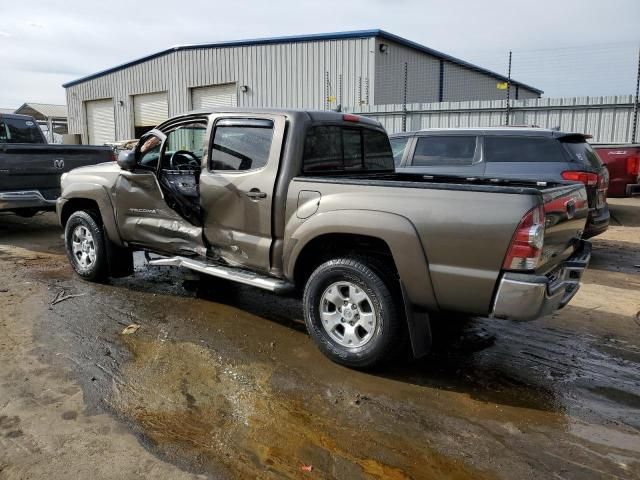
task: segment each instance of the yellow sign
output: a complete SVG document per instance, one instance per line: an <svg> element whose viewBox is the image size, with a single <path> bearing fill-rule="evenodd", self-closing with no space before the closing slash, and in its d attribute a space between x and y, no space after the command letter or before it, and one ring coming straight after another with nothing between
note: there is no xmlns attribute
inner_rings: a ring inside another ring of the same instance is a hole
<svg viewBox="0 0 640 480"><path fill-rule="evenodd" d="M331 102L335 102L336 101L336 97L334 96L329 96L328 98L327 96L327 101L331 103Z"/></svg>
<svg viewBox="0 0 640 480"><path fill-rule="evenodd" d="M500 82L502 83L497 83L496 88L500 90L507 90L508 88L508 83L506 82Z"/></svg>

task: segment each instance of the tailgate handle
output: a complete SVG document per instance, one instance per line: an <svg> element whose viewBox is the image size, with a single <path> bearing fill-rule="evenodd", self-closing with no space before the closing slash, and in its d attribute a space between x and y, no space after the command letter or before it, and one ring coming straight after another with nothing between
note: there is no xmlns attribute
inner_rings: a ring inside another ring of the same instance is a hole
<svg viewBox="0 0 640 480"><path fill-rule="evenodd" d="M565 205L568 219L572 219L575 215L576 205L575 199L574 201L573 199L566 202Z"/></svg>

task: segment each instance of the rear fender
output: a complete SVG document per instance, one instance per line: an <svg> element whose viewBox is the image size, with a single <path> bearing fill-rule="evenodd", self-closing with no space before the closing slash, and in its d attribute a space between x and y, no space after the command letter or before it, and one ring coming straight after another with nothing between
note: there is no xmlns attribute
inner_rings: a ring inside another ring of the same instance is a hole
<svg viewBox="0 0 640 480"><path fill-rule="evenodd" d="M386 243L390 250L400 279L400 288L413 355L416 359L423 356L429 351L431 344L431 333L429 317L423 309L437 310L437 305L429 273L427 259L418 235L412 223L403 216L382 212L358 210L340 210L317 214L298 226L290 235L284 237L290 239L285 246L284 257L285 274L289 280L294 280L295 265L299 256L309 242L323 235L336 234L345 234L364 235L380 239ZM415 309L416 304L422 309Z"/></svg>
<svg viewBox="0 0 640 480"><path fill-rule="evenodd" d="M307 244L319 236L331 234L345 234L364 235L380 239L385 242L391 251L396 268L407 295L408 300L413 304L432 310L438 309L429 272L427 259L417 232L411 222L406 218L399 215L383 212L363 210L336 210L317 214L296 226L288 225L286 236L287 240L284 250L283 261L286 278L293 281L296 261ZM290 223L298 223L294 218Z"/></svg>

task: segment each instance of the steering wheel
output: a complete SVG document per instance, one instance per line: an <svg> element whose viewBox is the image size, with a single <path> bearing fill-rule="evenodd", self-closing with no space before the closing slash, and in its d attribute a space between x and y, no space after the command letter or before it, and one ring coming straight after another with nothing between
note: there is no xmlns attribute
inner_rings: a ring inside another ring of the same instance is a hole
<svg viewBox="0 0 640 480"><path fill-rule="evenodd" d="M185 150L177 150L171 155L170 160L170 168L176 170L180 170L180 167L187 165L191 167L198 168L200 165L200 161L195 154L189 151ZM187 164L179 164L181 165L176 164L176 157L181 156L191 157Z"/></svg>

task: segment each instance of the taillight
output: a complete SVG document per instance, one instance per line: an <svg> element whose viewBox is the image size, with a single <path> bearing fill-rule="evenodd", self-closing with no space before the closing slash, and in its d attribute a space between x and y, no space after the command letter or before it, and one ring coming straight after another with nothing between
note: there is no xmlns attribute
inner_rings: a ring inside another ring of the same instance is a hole
<svg viewBox="0 0 640 480"><path fill-rule="evenodd" d="M627 158L626 166L626 170L629 175L636 176L640 175L640 155L634 155Z"/></svg>
<svg viewBox="0 0 640 480"><path fill-rule="evenodd" d="M541 205L527 212L520 222L512 238L507 254L503 263L503 268L510 270L532 270L537 267L540 259L544 242L544 232L545 220L544 207Z"/></svg>
<svg viewBox="0 0 640 480"><path fill-rule="evenodd" d="M595 186L599 183L599 178L597 174L589 172L577 171L564 171L561 175L563 179L571 181L575 181L583 183L586 186Z"/></svg>
<svg viewBox="0 0 640 480"><path fill-rule="evenodd" d="M111 156L110 154L111 160L112 161L117 161L117 156L115 152L116 151L111 151Z"/></svg>
<svg viewBox="0 0 640 480"><path fill-rule="evenodd" d="M348 114L343 114L343 121L354 122L358 122L360 121L360 117L358 115Z"/></svg>
<svg viewBox="0 0 640 480"><path fill-rule="evenodd" d="M604 168L603 166L602 171L599 175L598 173L598 178L597 187L598 191L606 192L608 188L609 184L609 178L610 178L608 170L605 166Z"/></svg>

